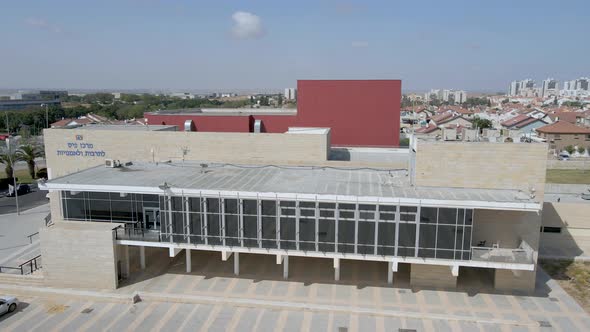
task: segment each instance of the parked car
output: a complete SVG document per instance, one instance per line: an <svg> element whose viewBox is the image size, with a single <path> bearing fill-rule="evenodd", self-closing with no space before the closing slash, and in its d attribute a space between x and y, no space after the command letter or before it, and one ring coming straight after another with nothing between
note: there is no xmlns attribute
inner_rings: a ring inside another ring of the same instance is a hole
<svg viewBox="0 0 590 332"><path fill-rule="evenodd" d="M0 315L13 312L16 310L19 303L17 298L16 297L8 296L0 296Z"/></svg>
<svg viewBox="0 0 590 332"><path fill-rule="evenodd" d="M31 189L29 185L27 184L17 184L17 194L19 195L23 195L31 192ZM8 194L7 195L8 197L12 197L15 196L14 186L10 185L9 188Z"/></svg>
<svg viewBox="0 0 590 332"><path fill-rule="evenodd" d="M567 155L561 155L557 158L560 160L563 161L567 161L571 158Z"/></svg>

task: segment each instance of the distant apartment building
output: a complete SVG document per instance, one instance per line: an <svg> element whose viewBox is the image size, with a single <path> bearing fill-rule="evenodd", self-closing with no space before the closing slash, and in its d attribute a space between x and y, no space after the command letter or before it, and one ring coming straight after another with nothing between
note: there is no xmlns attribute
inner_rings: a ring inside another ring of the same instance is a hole
<svg viewBox="0 0 590 332"><path fill-rule="evenodd" d="M523 79L525 80L511 82L509 89L509 96L517 96L532 97L536 96L536 90L534 81L531 79Z"/></svg>
<svg viewBox="0 0 590 332"><path fill-rule="evenodd" d="M454 103L458 104L466 101L467 97L467 93L463 90L441 89L431 89L430 92L425 94L425 99L428 101L437 100L445 102Z"/></svg>
<svg viewBox="0 0 590 332"><path fill-rule="evenodd" d="M59 99L53 100L45 100L41 99L33 100L27 100L16 99L12 100L0 100L0 111L5 110L21 110L33 107L40 107L43 105L60 105L61 103Z"/></svg>
<svg viewBox="0 0 590 332"><path fill-rule="evenodd" d="M284 93L284 98L287 100L296 100L297 98L297 89L295 88L285 88Z"/></svg>
<svg viewBox="0 0 590 332"><path fill-rule="evenodd" d="M543 80L542 84L541 93L541 97L548 97L552 95L557 96L559 93L558 85L558 81L552 78L547 78L549 79Z"/></svg>

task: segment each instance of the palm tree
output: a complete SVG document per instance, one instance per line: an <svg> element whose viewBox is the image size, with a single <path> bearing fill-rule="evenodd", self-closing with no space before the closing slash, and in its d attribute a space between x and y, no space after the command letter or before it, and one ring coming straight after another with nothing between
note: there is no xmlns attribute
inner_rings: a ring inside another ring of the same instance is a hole
<svg viewBox="0 0 590 332"><path fill-rule="evenodd" d="M44 152L42 148L37 145L28 143L20 146L16 153L17 160L21 161L25 161L27 164L29 173L32 179L36 178L35 177L35 168L36 164L35 159L37 158L44 157Z"/></svg>
<svg viewBox="0 0 590 332"><path fill-rule="evenodd" d="M0 154L0 163L5 165L5 172L8 179L11 179L13 176L13 170L12 163L15 162L17 157L15 153L11 152L4 152Z"/></svg>

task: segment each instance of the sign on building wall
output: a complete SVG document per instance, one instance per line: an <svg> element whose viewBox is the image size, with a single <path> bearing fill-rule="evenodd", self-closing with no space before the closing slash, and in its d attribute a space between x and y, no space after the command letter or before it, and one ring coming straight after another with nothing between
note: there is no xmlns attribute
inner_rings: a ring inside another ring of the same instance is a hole
<svg viewBox="0 0 590 332"><path fill-rule="evenodd" d="M100 150L92 143L84 141L83 135L75 135L75 141L67 142L67 146L63 149L57 149L57 156L82 157L105 157L107 153L103 150Z"/></svg>

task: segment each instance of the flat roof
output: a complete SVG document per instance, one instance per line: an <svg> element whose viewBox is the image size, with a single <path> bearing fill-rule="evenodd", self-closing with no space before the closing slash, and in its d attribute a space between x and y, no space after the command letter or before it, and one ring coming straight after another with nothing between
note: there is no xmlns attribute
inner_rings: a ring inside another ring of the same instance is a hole
<svg viewBox="0 0 590 332"><path fill-rule="evenodd" d="M176 131L178 126L170 125L147 125L133 124L135 125L127 124L129 125L123 124L118 125L112 124L88 124L90 125L76 126L60 128L52 128L52 130L71 129L97 130L112 130L135 131Z"/></svg>
<svg viewBox="0 0 590 332"><path fill-rule="evenodd" d="M183 162L157 163L135 162L131 165L114 168L99 166L51 180L40 185L40 189L57 190L118 192L164 194L164 189L159 188L166 184L169 188L165 192L175 195L200 195L212 197L232 197L253 198L316 200L327 201L401 204L513 210L538 211L542 205L523 192L516 190L482 189L438 187L418 187L410 185L406 169L394 170L367 168L340 168L325 166L305 166L243 165L220 163L194 162Z"/></svg>
<svg viewBox="0 0 590 332"><path fill-rule="evenodd" d="M160 110L151 112L147 112L147 114L156 115L180 115L203 116L237 116L260 115L278 115L293 116L297 114L297 109L273 108L192 108L190 109Z"/></svg>

